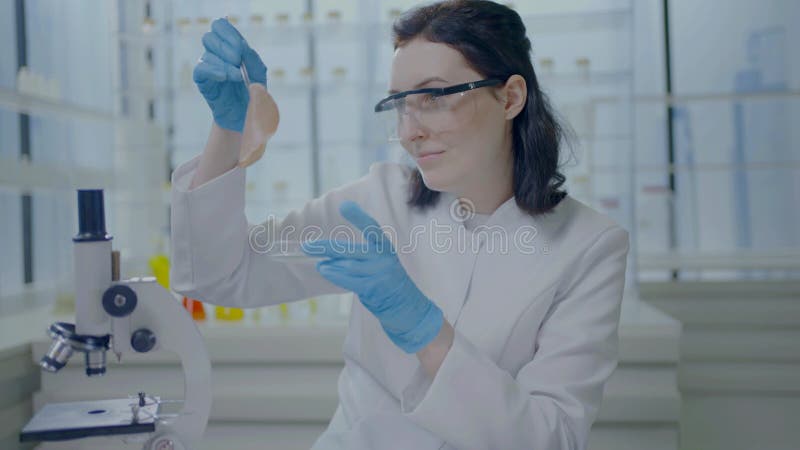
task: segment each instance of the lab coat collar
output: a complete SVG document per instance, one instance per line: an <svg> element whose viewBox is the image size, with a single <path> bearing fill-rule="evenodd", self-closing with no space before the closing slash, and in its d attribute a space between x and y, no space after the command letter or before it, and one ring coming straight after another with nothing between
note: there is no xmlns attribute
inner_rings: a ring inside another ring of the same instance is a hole
<svg viewBox="0 0 800 450"><path fill-rule="evenodd" d="M484 327L486 318L494 315L499 301L506 310L522 312L535 297L546 294L553 286L542 285L542 276L554 262L565 223L578 205L568 194L550 213L534 216L517 205L515 197L508 199L491 214L485 225L489 227L502 227L509 238L524 227L532 227L536 233L530 245L536 248L534 254L527 253L511 244L507 254L501 254L495 250L491 255L478 253L466 255L454 251L440 256L441 263L432 271L438 275L432 286L438 297L432 297L441 308L447 320L458 328ZM464 221L450 215L450 207L457 197L448 193L443 193L441 206L437 208L440 218L462 226ZM481 298L486 297L497 297L497 302L490 300L468 305L467 298ZM485 344L495 350L502 347L499 342ZM506 280L504 284L498 285L500 279ZM510 273L518 276L506 278Z"/></svg>
<svg viewBox="0 0 800 450"><path fill-rule="evenodd" d="M442 310L445 317L452 325L456 323L467 298L479 253L469 251L465 254L456 250L432 255L435 264L427 274L418 274L428 281L423 283L427 289L423 290ZM485 223L486 227L501 226L512 237L518 228L525 225L530 226L535 224L535 218L518 206L515 197L511 197L497 208ZM452 193L442 192L435 214L435 219L440 223L451 225L454 229L466 234L470 240L473 232L463 229L464 219L457 214L453 214L453 206L458 197ZM430 278L435 273L435 279Z"/></svg>
<svg viewBox="0 0 800 450"><path fill-rule="evenodd" d="M532 223L534 217L519 207L516 202L516 197L512 196L501 204L495 211L491 213L486 225L488 226L493 224L504 225L515 225L523 223ZM450 223L459 224L463 224L465 218L455 214L452 214L453 206L459 197L453 193L445 192L441 192L440 205L440 210L446 213L446 218Z"/></svg>

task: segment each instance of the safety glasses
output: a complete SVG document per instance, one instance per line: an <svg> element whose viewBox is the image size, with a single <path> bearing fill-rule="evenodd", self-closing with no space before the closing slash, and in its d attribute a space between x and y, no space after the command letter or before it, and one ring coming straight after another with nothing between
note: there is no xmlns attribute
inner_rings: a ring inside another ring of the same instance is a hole
<svg viewBox="0 0 800 450"><path fill-rule="evenodd" d="M485 79L441 88L426 88L411 90L393 94L377 103L374 110L383 124L383 128L389 141L400 141L406 134L409 118L413 117L418 124L435 133L453 131L470 122L474 116L477 108L474 96L470 92L479 88L502 84L502 80L494 79Z"/></svg>

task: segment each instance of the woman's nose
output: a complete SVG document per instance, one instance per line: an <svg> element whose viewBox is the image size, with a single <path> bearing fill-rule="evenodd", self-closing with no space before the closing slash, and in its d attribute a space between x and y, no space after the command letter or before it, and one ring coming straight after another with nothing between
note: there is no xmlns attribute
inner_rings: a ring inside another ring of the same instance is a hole
<svg viewBox="0 0 800 450"><path fill-rule="evenodd" d="M424 137L427 133L423 126L417 118L415 113L406 111L401 114L398 125L398 136L401 141L412 141Z"/></svg>

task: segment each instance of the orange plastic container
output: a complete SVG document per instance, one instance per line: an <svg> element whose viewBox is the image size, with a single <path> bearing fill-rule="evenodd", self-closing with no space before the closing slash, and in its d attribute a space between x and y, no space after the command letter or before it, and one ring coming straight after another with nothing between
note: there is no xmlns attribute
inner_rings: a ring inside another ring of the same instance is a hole
<svg viewBox="0 0 800 450"><path fill-rule="evenodd" d="M201 301L184 297L183 298L183 306L191 313L193 320L198 321L206 321L206 316L205 309Z"/></svg>

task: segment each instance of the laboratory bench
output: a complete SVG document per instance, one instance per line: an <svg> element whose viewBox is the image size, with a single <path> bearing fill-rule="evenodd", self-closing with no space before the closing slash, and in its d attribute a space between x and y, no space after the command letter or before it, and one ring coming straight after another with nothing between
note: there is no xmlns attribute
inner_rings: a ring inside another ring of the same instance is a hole
<svg viewBox="0 0 800 450"><path fill-rule="evenodd" d="M198 323L212 362L212 411L202 448L273 449L307 449L324 428L337 406L336 380L343 364L341 349L346 330L344 324L320 325L275 325L210 323ZM143 391L169 399L182 398L182 375L177 357L164 352L142 355L123 356L121 364L109 351L106 376L90 379L85 376L82 358L76 356L57 374L41 372L36 364L51 343L44 330L53 321L73 321L73 317L55 316L46 307L19 314L0 318L0 381L4 386L0 393L0 448L17 448L16 435L31 414L45 403L123 397ZM620 365L606 386L604 402L590 440L590 450L631 448L677 449L680 403L676 380L680 328L677 322L643 303L623 309L620 331ZM40 444L37 449L92 448L89 440Z"/></svg>

